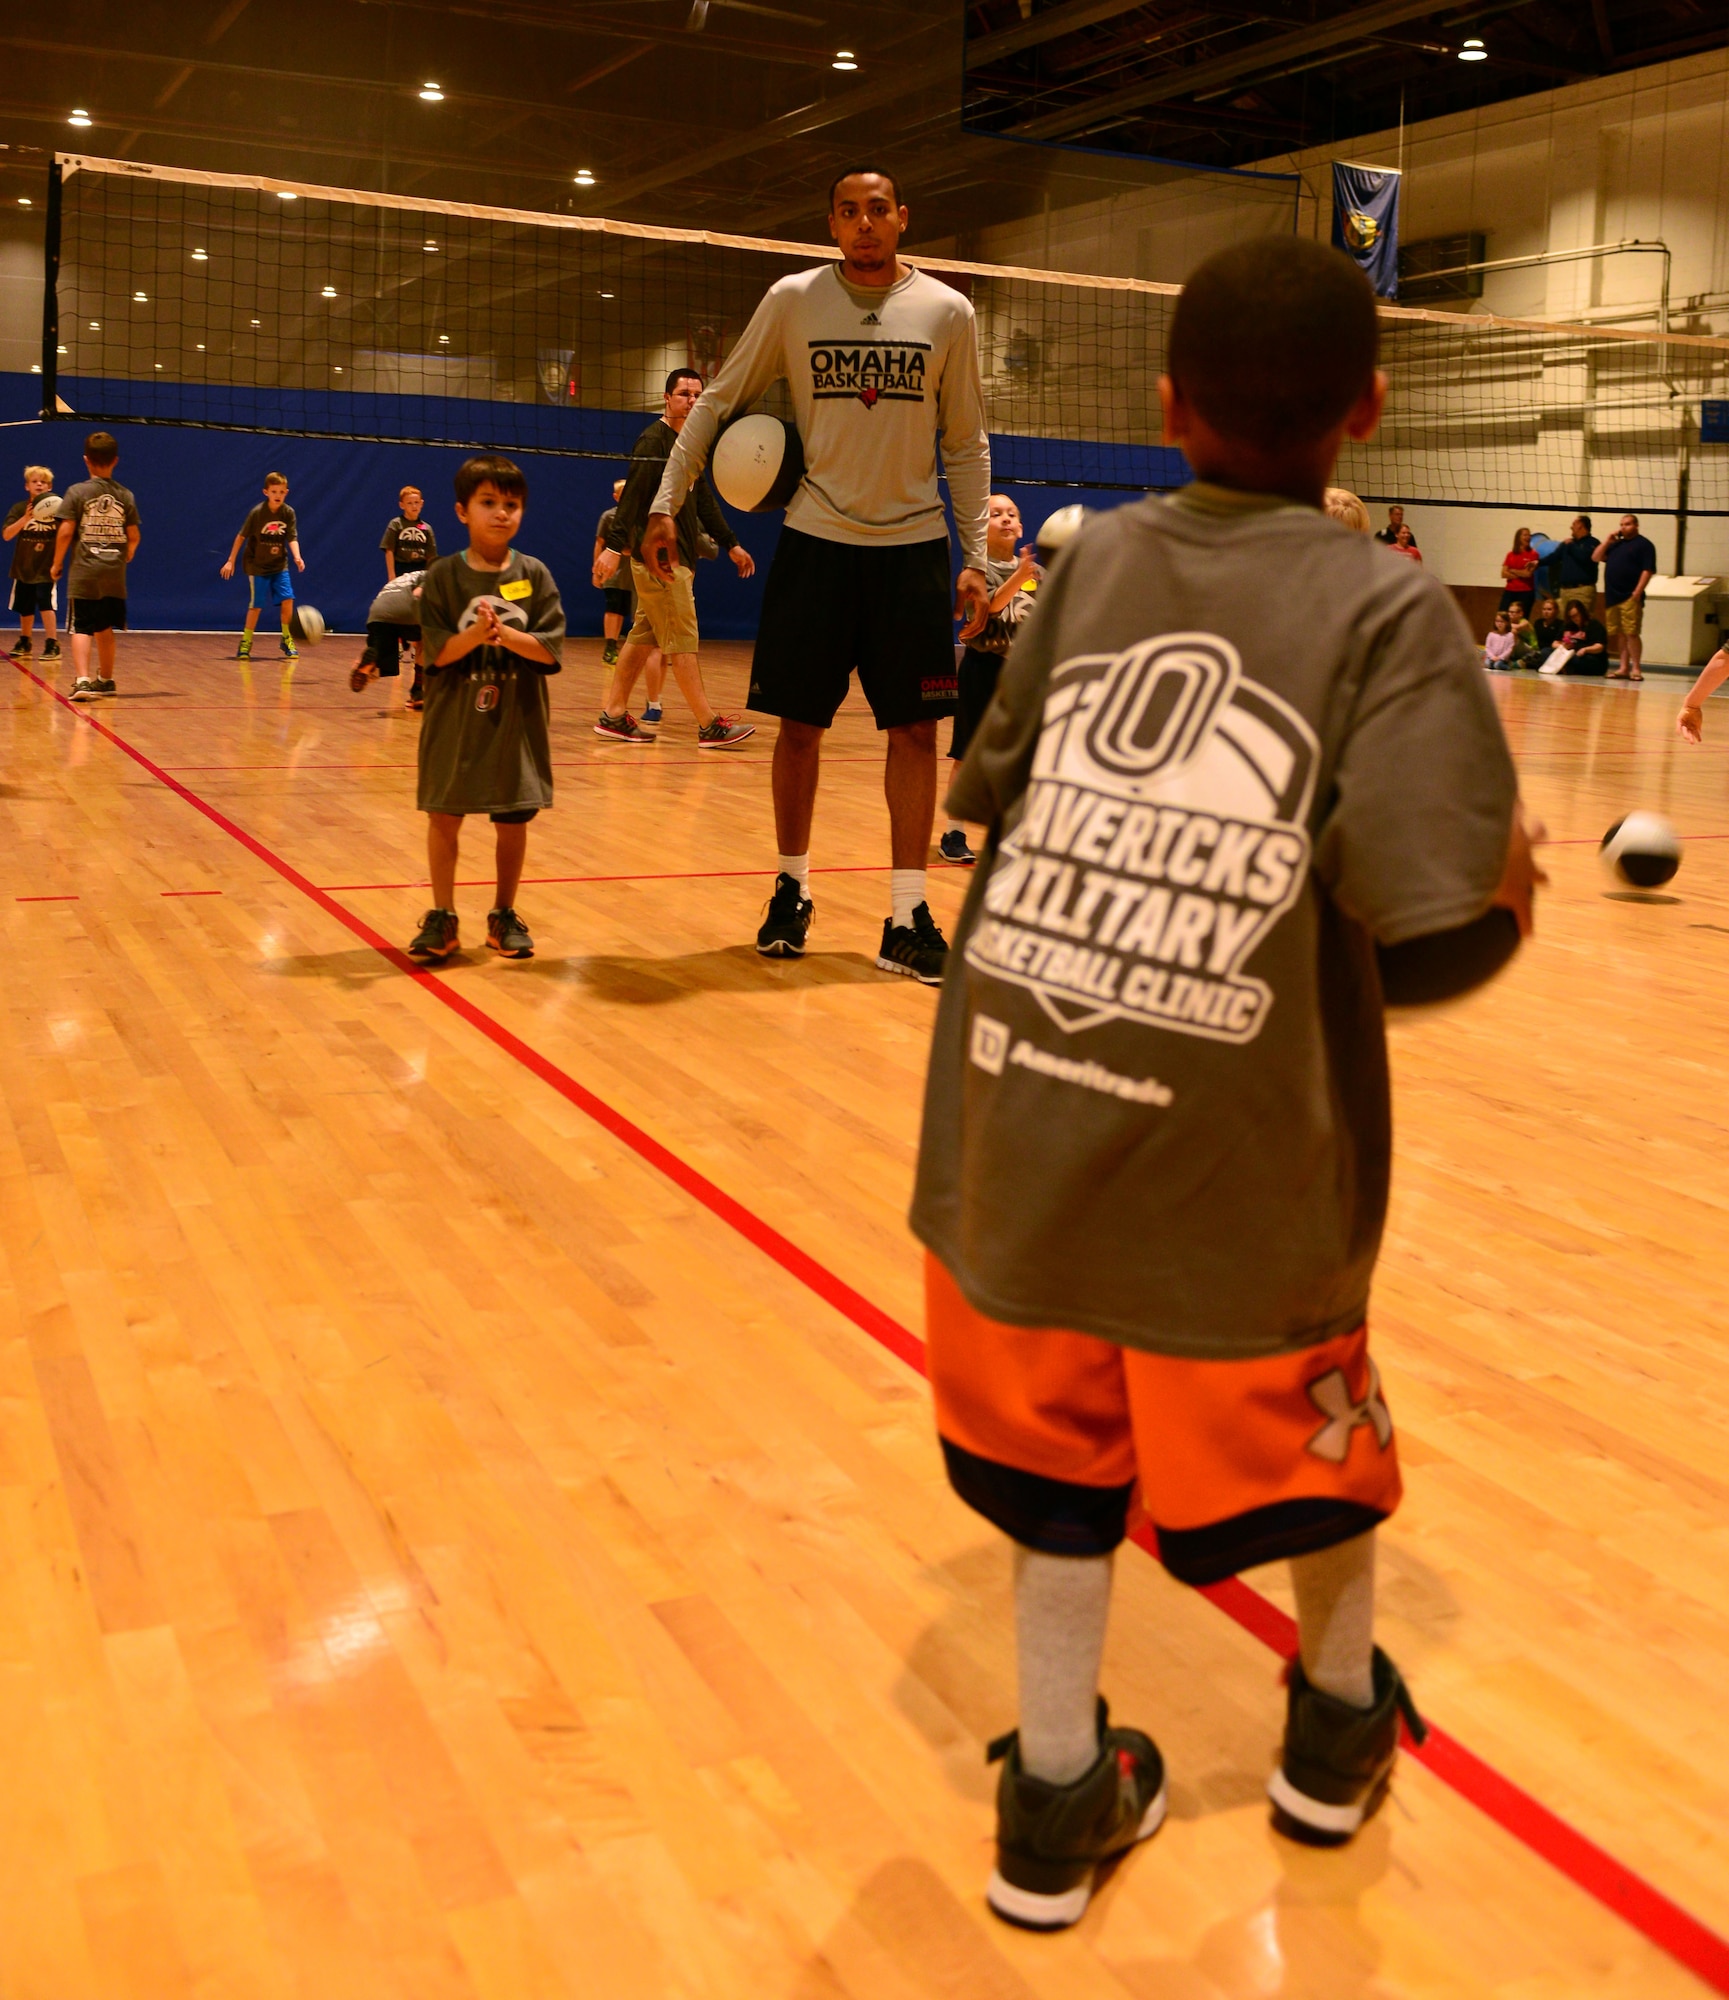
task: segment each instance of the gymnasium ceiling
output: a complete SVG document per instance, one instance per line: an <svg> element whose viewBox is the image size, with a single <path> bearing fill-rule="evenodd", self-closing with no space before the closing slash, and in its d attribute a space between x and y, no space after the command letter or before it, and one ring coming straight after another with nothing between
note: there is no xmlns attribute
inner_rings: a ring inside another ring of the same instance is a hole
<svg viewBox="0 0 1729 2000"><path fill-rule="evenodd" d="M0 14L0 46L11 80L0 116L0 197L26 190L55 148L535 209L562 208L808 240L820 232L826 179L836 163L868 155L896 165L914 193L915 240L962 236L981 222L1163 173L1148 158L1228 168L1398 125L1463 109L1729 44L1724 0L1170 0L608 0L300 0L289 10L262 0L64 0L54 8ZM1487 59L1460 62L1465 37L1481 40ZM89 112L89 129L68 126L74 108Z"/></svg>

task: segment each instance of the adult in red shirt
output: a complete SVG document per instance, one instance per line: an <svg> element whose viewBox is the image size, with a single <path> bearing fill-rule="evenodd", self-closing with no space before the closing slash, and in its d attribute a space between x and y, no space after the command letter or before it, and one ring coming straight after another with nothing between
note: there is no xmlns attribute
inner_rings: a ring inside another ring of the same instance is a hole
<svg viewBox="0 0 1729 2000"><path fill-rule="evenodd" d="M1528 613L1534 601L1534 574L1540 559L1532 544L1532 531L1527 527L1520 527L1515 532L1513 547L1501 565L1504 585L1498 608L1502 610L1517 608Z"/></svg>

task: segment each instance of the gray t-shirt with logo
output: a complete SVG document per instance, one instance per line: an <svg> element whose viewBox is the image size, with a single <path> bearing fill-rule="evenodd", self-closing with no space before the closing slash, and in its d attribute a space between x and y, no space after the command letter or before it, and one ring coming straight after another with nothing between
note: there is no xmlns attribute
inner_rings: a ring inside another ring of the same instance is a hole
<svg viewBox="0 0 1729 2000"><path fill-rule="evenodd" d="M547 676L560 671L565 621L559 590L545 565L514 550L504 570L478 570L459 552L436 561L422 574L419 613L425 674L417 801L419 810L455 814L513 811L548 807L553 802ZM543 666L499 646L482 646L448 668L431 667L450 638L473 623L481 599L490 599L501 623L532 633L552 654L552 662Z"/></svg>
<svg viewBox="0 0 1729 2000"><path fill-rule="evenodd" d="M950 790L951 808L994 829L953 941L932 1053L912 1225L979 1311L1017 1325L1070 1327L1134 1348L1202 1358L1246 1358L1316 1344L1362 1321L1384 1221L1391 1159L1390 1094L1375 947L1469 923L1487 907L1505 866L1517 778L1470 636L1448 591L1421 569L1306 507L1197 486L1175 501L1143 501L1098 518L1056 563L1006 661L999 691Z"/></svg>
<svg viewBox="0 0 1729 2000"><path fill-rule="evenodd" d="M109 477L95 477L73 484L62 499L60 518L75 523L69 559L69 596L73 599L124 598L127 594L127 531L141 523L133 492Z"/></svg>

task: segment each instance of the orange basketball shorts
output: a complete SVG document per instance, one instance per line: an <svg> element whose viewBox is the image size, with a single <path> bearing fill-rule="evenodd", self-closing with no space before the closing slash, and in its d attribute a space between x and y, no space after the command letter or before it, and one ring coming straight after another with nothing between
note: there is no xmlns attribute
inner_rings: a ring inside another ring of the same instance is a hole
<svg viewBox="0 0 1729 2000"><path fill-rule="evenodd" d="M1363 1328L1296 1352L1232 1361L1177 1358L1135 1350L1069 1330L1016 1328L975 1311L939 1260L927 1256L927 1362L949 1477L961 1498L1019 1543L1053 1554L1105 1554L1124 1538L1132 1513L1151 1519L1166 1568L1190 1585L1215 1582L1255 1565L1331 1546L1376 1526L1393 1512L1402 1493L1393 1429Z"/></svg>

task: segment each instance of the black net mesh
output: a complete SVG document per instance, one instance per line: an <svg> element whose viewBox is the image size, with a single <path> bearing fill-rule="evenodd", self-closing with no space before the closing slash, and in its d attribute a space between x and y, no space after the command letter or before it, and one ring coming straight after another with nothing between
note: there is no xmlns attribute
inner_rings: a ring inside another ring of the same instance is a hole
<svg viewBox="0 0 1729 2000"><path fill-rule="evenodd" d="M415 205L345 192L67 161L60 204L57 392L72 414L91 421L147 421L613 456L626 448L674 365L713 373L769 285L821 251L561 216ZM1368 499L1573 509L1595 503L1648 511L1729 512L1729 448L1699 443L1700 402L1729 393L1729 342L1520 325L1464 314L1388 312L1383 354L1393 385L1385 424L1372 443L1347 448L1337 476ZM1154 388L1177 290L1127 281L1062 278L930 260L929 269L968 294L976 308L996 472L1004 480L1135 488L1169 487L1186 476L1180 455L1161 446Z"/></svg>

